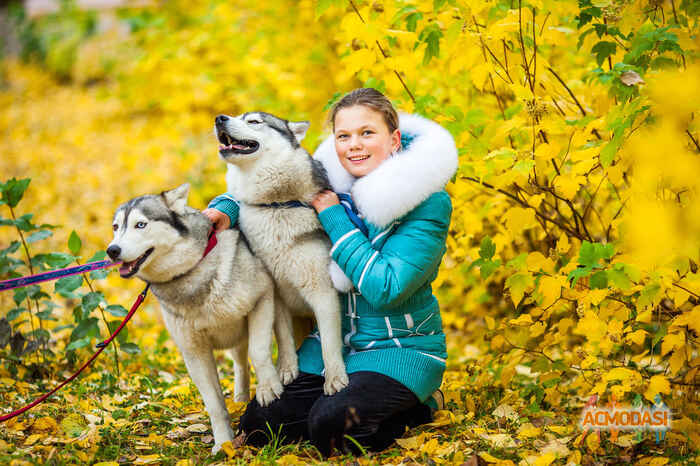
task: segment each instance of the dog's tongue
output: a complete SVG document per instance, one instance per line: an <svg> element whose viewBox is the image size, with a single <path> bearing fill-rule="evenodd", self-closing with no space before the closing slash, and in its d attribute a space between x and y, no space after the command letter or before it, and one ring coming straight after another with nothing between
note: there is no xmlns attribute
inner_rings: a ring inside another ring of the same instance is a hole
<svg viewBox="0 0 700 466"><path fill-rule="evenodd" d="M129 273L130 271L131 262L123 262L119 268L119 273L123 275Z"/></svg>

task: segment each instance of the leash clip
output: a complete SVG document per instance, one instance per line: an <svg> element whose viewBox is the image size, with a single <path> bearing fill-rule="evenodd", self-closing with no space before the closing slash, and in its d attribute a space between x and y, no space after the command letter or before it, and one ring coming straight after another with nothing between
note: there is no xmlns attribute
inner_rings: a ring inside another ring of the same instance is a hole
<svg viewBox="0 0 700 466"><path fill-rule="evenodd" d="M101 348L105 348L107 345L106 341L103 341L96 344L96 348L101 349Z"/></svg>

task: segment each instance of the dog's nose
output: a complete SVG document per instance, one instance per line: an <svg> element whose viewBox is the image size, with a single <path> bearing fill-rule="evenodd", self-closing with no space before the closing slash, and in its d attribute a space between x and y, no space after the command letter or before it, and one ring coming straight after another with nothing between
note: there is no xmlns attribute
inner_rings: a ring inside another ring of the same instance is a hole
<svg viewBox="0 0 700 466"><path fill-rule="evenodd" d="M121 248L117 245L110 245L107 249L106 251L109 256L113 261L117 260L121 252Z"/></svg>
<svg viewBox="0 0 700 466"><path fill-rule="evenodd" d="M218 115L215 119L215 123L220 125L221 124L222 124L229 119L226 115Z"/></svg>

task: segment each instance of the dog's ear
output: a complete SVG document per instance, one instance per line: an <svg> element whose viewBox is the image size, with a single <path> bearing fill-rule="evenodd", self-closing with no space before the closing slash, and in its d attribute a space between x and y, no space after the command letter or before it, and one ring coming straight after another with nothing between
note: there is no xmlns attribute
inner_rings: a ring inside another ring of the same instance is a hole
<svg viewBox="0 0 700 466"><path fill-rule="evenodd" d="M161 192L161 195L165 202L166 206L177 214L184 214L184 209L186 205L190 187L189 183L185 183L176 188L168 191Z"/></svg>
<svg viewBox="0 0 700 466"><path fill-rule="evenodd" d="M302 121L298 122L289 122L288 125L290 129L299 143L303 140L310 125L310 121Z"/></svg>

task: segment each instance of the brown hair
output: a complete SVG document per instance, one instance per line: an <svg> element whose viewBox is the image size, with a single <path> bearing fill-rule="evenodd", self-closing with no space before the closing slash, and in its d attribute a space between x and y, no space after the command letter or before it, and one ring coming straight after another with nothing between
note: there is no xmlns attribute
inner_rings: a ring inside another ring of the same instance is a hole
<svg viewBox="0 0 700 466"><path fill-rule="evenodd" d="M364 105L378 112L382 115L390 133L393 133L398 127L398 116L396 111L392 104L386 96L374 88L358 88L344 95L341 99L334 104L329 114L329 122L334 132L335 129L335 118L339 110L357 105Z"/></svg>

